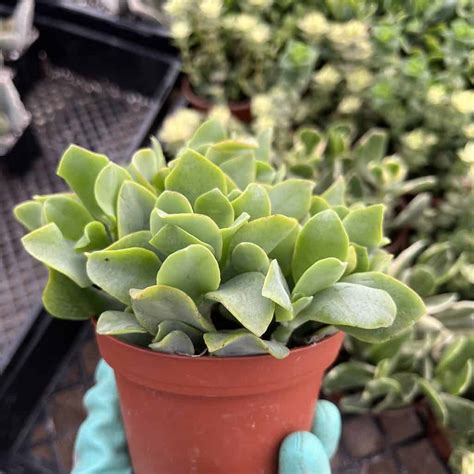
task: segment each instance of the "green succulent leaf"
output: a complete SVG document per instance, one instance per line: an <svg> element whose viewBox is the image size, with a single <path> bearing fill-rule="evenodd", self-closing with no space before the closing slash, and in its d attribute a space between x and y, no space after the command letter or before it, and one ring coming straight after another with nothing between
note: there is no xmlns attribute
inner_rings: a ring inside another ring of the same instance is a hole
<svg viewBox="0 0 474 474"><path fill-rule="evenodd" d="M343 178L338 178L321 196L329 205L334 206L345 206L346 185Z"/></svg>
<svg viewBox="0 0 474 474"><path fill-rule="evenodd" d="M440 397L446 409L449 427L457 433L462 434L468 433L472 431L472 421L474 418L474 401L467 399L467 398L441 393Z"/></svg>
<svg viewBox="0 0 474 474"><path fill-rule="evenodd" d="M258 137L257 135L258 148L254 151L256 159L261 161L268 162L270 161L272 148L271 146L273 138L273 128L268 128L259 132Z"/></svg>
<svg viewBox="0 0 474 474"><path fill-rule="evenodd" d="M234 221L234 210L229 200L219 189L216 188L200 196L196 199L195 206L195 210L197 213L207 215L217 224L219 228L225 228L231 226Z"/></svg>
<svg viewBox="0 0 474 474"><path fill-rule="evenodd" d="M229 252L231 241L238 230L246 224L250 220L250 215L246 213L242 213L230 226L219 230L220 232L222 240L222 261L226 263Z"/></svg>
<svg viewBox="0 0 474 474"><path fill-rule="evenodd" d="M254 156L254 152L257 148L257 144L254 140L238 139L228 139L230 140L225 140L212 144L207 150L206 157L214 163L219 166L237 157L244 156Z"/></svg>
<svg viewBox="0 0 474 474"><path fill-rule="evenodd" d="M251 183L255 182L257 169L256 161L253 153L246 153L227 160L219 166L232 180L240 189L244 189Z"/></svg>
<svg viewBox="0 0 474 474"><path fill-rule="evenodd" d="M381 244L383 237L383 221L384 207L381 203L364 208L354 209L343 219L344 226L351 242L367 247L375 247Z"/></svg>
<svg viewBox="0 0 474 474"><path fill-rule="evenodd" d="M208 147L215 143L226 139L226 133L224 128L218 120L214 119L210 119L203 123L196 131L186 146L201 153L205 153Z"/></svg>
<svg viewBox="0 0 474 474"><path fill-rule="evenodd" d="M275 179L276 173L273 167L269 163L262 161L257 160L256 165L256 181L259 183L272 184Z"/></svg>
<svg viewBox="0 0 474 474"><path fill-rule="evenodd" d="M118 197L117 212L118 236L121 238L126 235L143 230L149 230L150 222L150 215L155 205L156 197L146 188L132 181L125 181L120 189Z"/></svg>
<svg viewBox="0 0 474 474"><path fill-rule="evenodd" d="M262 295L288 311L292 311L292 307L289 289L285 278L278 264L277 260L272 260L265 278L262 291Z"/></svg>
<svg viewBox="0 0 474 474"><path fill-rule="evenodd" d="M271 209L273 214L280 214L297 219L299 221L303 219L309 212L311 204L311 198L314 182L308 180L298 179L288 179L270 188L269 195L271 202Z"/></svg>
<svg viewBox="0 0 474 474"><path fill-rule="evenodd" d="M166 320L159 323L157 332L152 342L159 342L170 333L173 331L180 331L186 334L190 338L193 343L195 347L202 345L202 337L203 335L201 331L190 325L178 320Z"/></svg>
<svg viewBox="0 0 474 474"><path fill-rule="evenodd" d="M100 172L109 162L108 158L105 155L97 154L72 144L65 152L62 157L57 172L58 176L62 177L77 195L90 213L95 217L100 218L103 214L101 209L96 200L94 191L96 178Z"/></svg>
<svg viewBox="0 0 474 474"><path fill-rule="evenodd" d="M102 222L98 221L93 221L88 223L84 229L84 235L79 239L74 248L76 251L83 252L89 252L97 250L103 249L110 244L110 239L107 230L105 226Z"/></svg>
<svg viewBox="0 0 474 474"><path fill-rule="evenodd" d="M307 297L302 297L293 302L290 310L285 309L280 306L277 306L275 313L277 323L278 322L291 321L295 317L308 306L310 305L313 299L313 296L305 296ZM282 328L285 330L283 331L286 335L287 331L286 328Z"/></svg>
<svg viewBox="0 0 474 474"><path fill-rule="evenodd" d="M202 245L191 245L172 254L165 260L157 274L156 280L156 284L169 286L180 289L194 299L198 299L204 294L218 289L220 282L220 271L218 263L211 251Z"/></svg>
<svg viewBox="0 0 474 474"><path fill-rule="evenodd" d="M52 269L48 269L49 273L48 281L43 292L43 304L48 313L60 319L79 320L86 320L110 308L115 308L119 309L122 306L118 302L113 300L102 292L91 287L85 288L80 287L70 279L64 275Z"/></svg>
<svg viewBox="0 0 474 474"><path fill-rule="evenodd" d="M61 232L56 224L51 223L31 232L22 238L22 242L27 252L32 256L47 266L67 276L83 289L91 285L91 281L88 276L86 270L86 257L74 251L74 243L65 239Z"/></svg>
<svg viewBox="0 0 474 474"><path fill-rule="evenodd" d="M472 382L473 376L473 369L474 359L468 359L462 368L458 371L445 371L440 374L437 378L440 382L446 392L455 395L461 395L468 389Z"/></svg>
<svg viewBox="0 0 474 474"><path fill-rule="evenodd" d="M448 411L445 402L436 389L428 380L424 379L419 379L419 388L421 392L426 398L430 405L433 411L442 424L446 424L448 421Z"/></svg>
<svg viewBox="0 0 474 474"><path fill-rule="evenodd" d="M363 362L354 361L340 363L328 372L324 380L324 390L328 393L339 393L362 388L374 377L375 368L371 365Z"/></svg>
<svg viewBox="0 0 474 474"><path fill-rule="evenodd" d="M120 301L126 304L130 304L130 288L139 289L148 287L155 283L157 273L160 267L161 263L156 254L148 250L141 248L131 248L119 250L108 250L96 251L89 255L87 263L87 272L92 282Z"/></svg>
<svg viewBox="0 0 474 474"><path fill-rule="evenodd" d="M44 220L43 211L43 204L39 202L30 200L22 203L18 205L14 208L14 215L17 221L19 221L28 231L32 231L40 227L45 224Z"/></svg>
<svg viewBox="0 0 474 474"><path fill-rule="evenodd" d="M336 258L342 261L346 260L348 254L349 244L348 236L338 215L332 210L327 210L318 213L308 220L299 234L294 249L294 253L292 261L292 270L295 281L298 281L302 274L317 261L331 257Z"/></svg>
<svg viewBox="0 0 474 474"><path fill-rule="evenodd" d="M265 188L261 185L254 183L252 183L245 189L246 190L231 202L235 215L240 215L243 213L249 213L251 221L262 217L269 216L271 212L271 201Z"/></svg>
<svg viewBox="0 0 474 474"><path fill-rule="evenodd" d="M149 348L154 351L167 353L171 354L194 355L195 353L194 346L191 340L187 334L179 330L174 330L168 334L162 339L160 341L149 344Z"/></svg>
<svg viewBox="0 0 474 474"><path fill-rule="evenodd" d="M406 329L410 327L424 314L426 309L422 300L414 291L402 283L387 275L375 272L353 274L343 279L345 282L383 290L389 294L395 303L397 309L395 320L391 326L386 328L382 327L374 330L367 331L362 328L344 328L345 331L357 338L369 342L381 342L397 335Z"/></svg>
<svg viewBox="0 0 474 474"><path fill-rule="evenodd" d="M125 181L133 179L126 169L110 161L98 174L95 182L94 191L96 200L102 211L108 216L115 217L117 213L117 203L120 189Z"/></svg>
<svg viewBox="0 0 474 474"><path fill-rule="evenodd" d="M140 325L135 317L132 313L119 311L113 311L109 310L102 313L99 318L97 323L96 332L101 335L106 335L117 336L127 334L147 334L147 331Z"/></svg>
<svg viewBox="0 0 474 474"><path fill-rule="evenodd" d="M255 272L249 272L237 276L220 286L219 290L211 292L205 296L209 299L221 303L243 326L257 336L261 336L266 331L272 320L274 311L274 303L262 295L262 293L265 277L261 273Z"/></svg>
<svg viewBox="0 0 474 474"><path fill-rule="evenodd" d="M193 213L192 207L187 198L183 195L177 192L168 190L162 192L156 201L155 207L160 210L169 214Z"/></svg>
<svg viewBox="0 0 474 474"><path fill-rule="evenodd" d="M161 285L156 285L140 290L131 290L130 292L133 310L138 321L151 335L157 335L159 324L165 320L180 321L202 331L210 331L214 330L213 324L201 314L193 300L185 293L177 288Z"/></svg>
<svg viewBox="0 0 474 474"><path fill-rule="evenodd" d="M353 243L351 245L354 249L356 256L356 265L353 271L354 273L365 272L369 271L369 255L366 247L361 246Z"/></svg>
<svg viewBox="0 0 474 474"><path fill-rule="evenodd" d="M165 180L165 189L178 192L185 196L193 206L199 196L215 188L217 188L226 194L227 190L226 178L222 170L210 161L200 154L190 149L186 149L180 156L169 174Z"/></svg>
<svg viewBox="0 0 474 474"><path fill-rule="evenodd" d="M163 152L159 143L155 138L152 138L152 148L138 150L133 156L128 169L134 180L145 187L154 190L150 183L152 183L154 178L165 163Z"/></svg>
<svg viewBox="0 0 474 474"><path fill-rule="evenodd" d="M312 217L318 213L331 208L329 204L325 199L320 196L312 196L311 199L310 208L309 212Z"/></svg>
<svg viewBox="0 0 474 474"><path fill-rule="evenodd" d="M338 258L329 257L316 262L307 269L298 280L292 292L293 298L299 299L302 296L312 296L320 291L333 285L341 278L345 271L347 264L337 259Z"/></svg>
<svg viewBox="0 0 474 474"><path fill-rule="evenodd" d="M267 255L262 248L255 244L250 242L242 242L235 247L232 253L231 261L233 267L237 273L259 272L265 275L267 273L270 262Z"/></svg>
<svg viewBox="0 0 474 474"><path fill-rule="evenodd" d="M204 339L209 352L214 355L223 357L232 356L242 356L264 354L270 354L278 359L284 359L289 353L289 349L285 346L275 341L266 341L243 329L239 330L229 331L209 332L204 335Z"/></svg>
<svg viewBox="0 0 474 474"><path fill-rule="evenodd" d="M71 240L77 240L81 238L85 226L94 219L84 206L78 201L72 197L63 195L49 197L43 204L43 210L45 218L48 223L55 223L65 238Z"/></svg>
<svg viewBox="0 0 474 474"><path fill-rule="evenodd" d="M119 250L132 248L136 247L145 249L156 253L156 248L149 243L152 238L152 233L148 230L142 230L144 231L139 231L126 235L120 239L116 241L106 248L106 250Z"/></svg>

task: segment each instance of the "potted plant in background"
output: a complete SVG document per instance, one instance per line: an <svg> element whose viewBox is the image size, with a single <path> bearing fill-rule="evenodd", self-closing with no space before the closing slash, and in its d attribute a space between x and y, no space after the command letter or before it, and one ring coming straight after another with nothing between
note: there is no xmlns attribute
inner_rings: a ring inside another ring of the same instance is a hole
<svg viewBox="0 0 474 474"><path fill-rule="evenodd" d="M57 170L73 192L40 197L17 206L14 214L30 232L22 240L26 250L49 268L49 279L42 296L46 309L58 318L81 319L99 315L96 325L101 353L115 370L126 432L135 473L229 470L235 472L275 472L278 445L288 432L309 429L323 372L336 357L344 331L363 341L376 342L386 340L409 328L425 312L423 302L410 288L381 271L383 205L346 207L336 185L321 196L313 196L314 181L298 179L283 180L283 173L270 166L271 149L268 132L252 140L232 140L216 120L204 123L174 160L167 166L158 142L134 155L128 167L120 167L101 155L73 146L66 151Z"/></svg>

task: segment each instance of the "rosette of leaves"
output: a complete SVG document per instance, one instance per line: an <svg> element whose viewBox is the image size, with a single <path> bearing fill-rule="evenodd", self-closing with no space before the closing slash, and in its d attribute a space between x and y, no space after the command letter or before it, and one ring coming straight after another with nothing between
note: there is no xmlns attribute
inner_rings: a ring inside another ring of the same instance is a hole
<svg viewBox="0 0 474 474"><path fill-rule="evenodd" d="M268 135L255 140L230 140L217 120L202 125L176 158L166 166L159 143L154 140L152 148L138 151L126 168L111 162L104 156L71 145L59 164L58 173L69 185L71 192L39 197L19 205L15 210L16 217L30 232L22 240L25 249L49 268L49 280L43 295L44 305L50 313L60 318L83 319L99 314L96 331L148 346L153 350L191 355L205 353L220 356L269 353L276 357L285 357L291 347L323 337L338 328L362 340L375 342L393 337L412 325L425 312L422 300L404 284L378 270L381 265L378 248L384 242L382 229L383 205L347 207L341 202L312 194L314 181L298 179L286 179L268 163L270 146Z"/></svg>
<svg viewBox="0 0 474 474"><path fill-rule="evenodd" d="M5 19L0 19L0 50L4 56L10 59L16 59L35 41L38 36L38 32L33 28L34 6L34 0L19 0L12 15Z"/></svg>

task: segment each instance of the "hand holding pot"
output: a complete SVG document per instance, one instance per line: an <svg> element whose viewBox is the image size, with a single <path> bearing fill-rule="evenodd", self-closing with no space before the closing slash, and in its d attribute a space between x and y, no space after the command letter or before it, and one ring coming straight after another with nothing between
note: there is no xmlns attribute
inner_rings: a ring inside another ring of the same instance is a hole
<svg viewBox="0 0 474 474"><path fill-rule="evenodd" d="M96 376L96 385L86 394L85 403L88 414L87 418L80 428L76 441L75 450L75 465L73 469L73 474L102 474L106 472L117 474L129 474L133 472L128 454L127 443L122 423L114 374L112 369L102 360L97 367ZM279 474L329 474L331 471L329 459L336 451L340 435L341 425L340 415L336 407L331 403L323 400L318 402L317 413L311 432L298 432L290 434L283 442L280 449L279 462Z"/></svg>

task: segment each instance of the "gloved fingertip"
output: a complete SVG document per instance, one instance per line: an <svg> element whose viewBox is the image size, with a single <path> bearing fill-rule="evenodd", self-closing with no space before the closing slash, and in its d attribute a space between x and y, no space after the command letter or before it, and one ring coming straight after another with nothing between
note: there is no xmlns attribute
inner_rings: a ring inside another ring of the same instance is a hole
<svg viewBox="0 0 474 474"><path fill-rule="evenodd" d="M321 443L316 436L308 432L295 432L286 437L282 443L279 454L279 474L330 474L331 470L329 460Z"/></svg>
<svg viewBox="0 0 474 474"><path fill-rule="evenodd" d="M313 422L312 433L314 433L321 442L328 457L331 458L337 450L341 434L341 416L339 410L332 402L325 400L320 400L317 404L315 415Z"/></svg>

